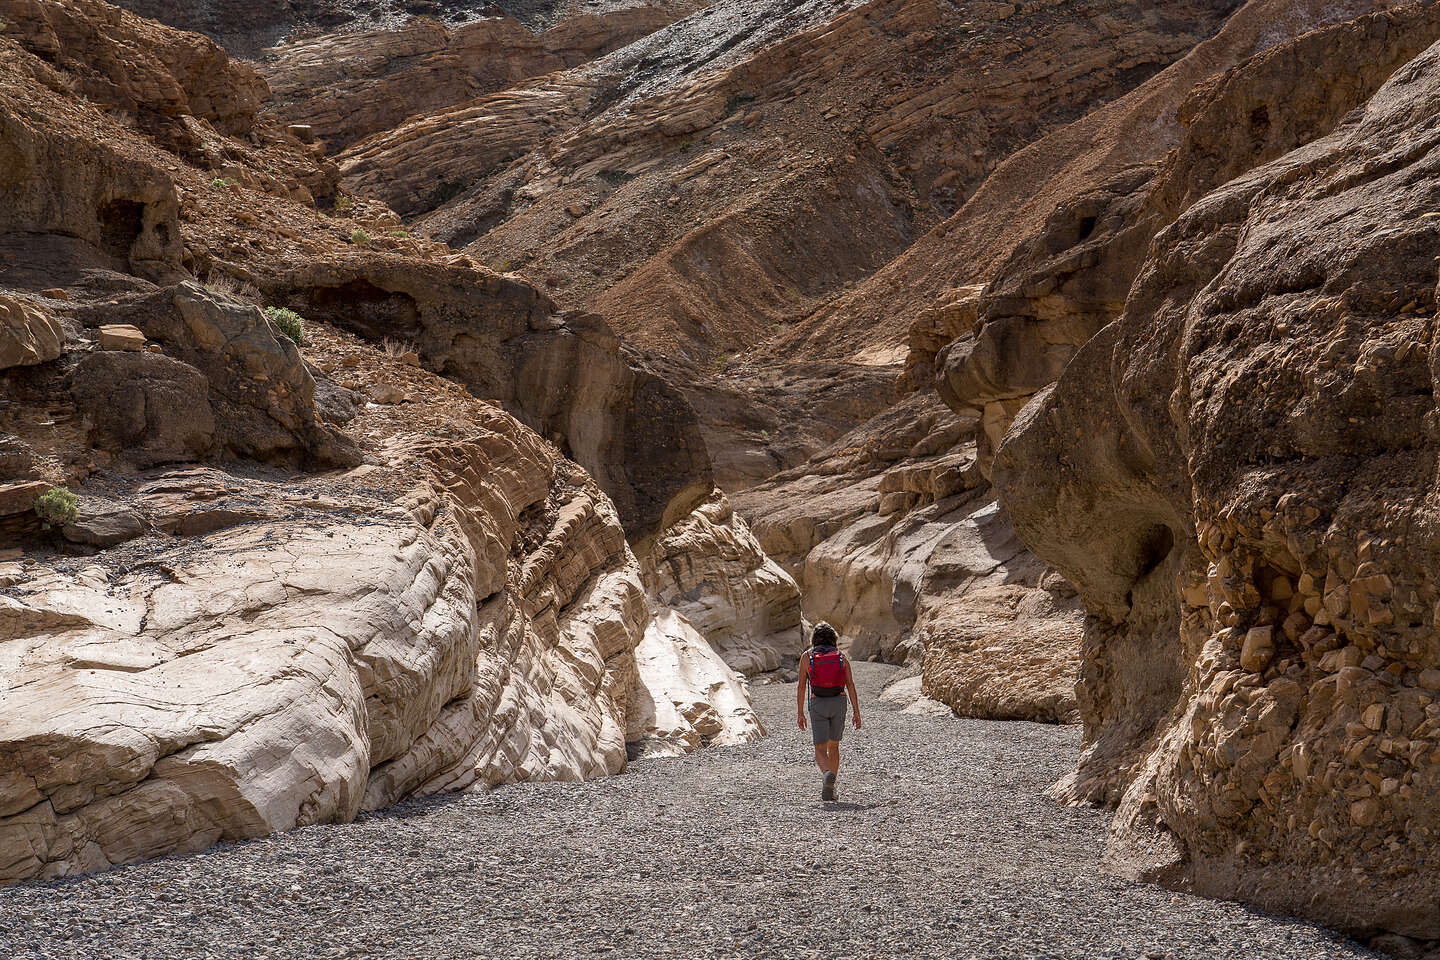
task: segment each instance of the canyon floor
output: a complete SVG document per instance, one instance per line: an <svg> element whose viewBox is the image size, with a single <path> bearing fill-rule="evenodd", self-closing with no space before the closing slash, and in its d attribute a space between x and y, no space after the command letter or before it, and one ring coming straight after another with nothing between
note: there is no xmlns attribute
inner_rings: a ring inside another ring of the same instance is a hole
<svg viewBox="0 0 1440 960"><path fill-rule="evenodd" d="M1049 784L1075 765L1079 727L954 719L947 712L903 710L876 697L896 668L858 664L866 726L847 735L840 804L822 804L807 738L793 727L794 684L756 685L754 701L772 735L747 746L701 751L681 759L637 761L624 776L579 783L528 784L404 804L348 825L324 825L81 878L0 890L0 940L12 958L389 957L784 957L1319 958L1376 956L1329 931L1298 921L1272 918L1235 903L1196 898L1103 875L1098 868L1108 813L1061 806L1044 795Z"/></svg>

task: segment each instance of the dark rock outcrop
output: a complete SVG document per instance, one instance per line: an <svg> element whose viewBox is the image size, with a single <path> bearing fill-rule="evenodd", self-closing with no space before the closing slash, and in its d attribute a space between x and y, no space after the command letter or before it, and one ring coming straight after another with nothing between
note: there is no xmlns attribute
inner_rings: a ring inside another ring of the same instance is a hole
<svg viewBox="0 0 1440 960"><path fill-rule="evenodd" d="M191 438L213 431L216 452L266 461L317 466L354 464L359 458L353 443L321 419L315 400L315 383L296 346L273 326L262 311L248 303L212 293L192 282L122 303L79 308L73 314L81 323L119 322L133 324L182 364L171 366L144 360L97 360L76 370L76 387L89 406L106 404L106 385L123 388L125 375L177 384L154 397L169 396L182 380L186 397L194 393L193 378L181 375L178 368L188 366L208 389L208 404L215 414L210 430L200 431L201 418L184 434ZM167 404L157 402L153 413L139 419L127 413L124 430L108 431L116 436L151 437ZM160 451L202 453L199 442L176 445L166 442L145 456L153 462L188 459L192 456L161 457ZM188 419L178 408L170 415ZM178 403L179 393L169 398Z"/></svg>
<svg viewBox="0 0 1440 960"><path fill-rule="evenodd" d="M191 365L149 352L97 351L81 361L72 374L77 410L91 422L91 441L99 448L123 457L133 467L142 469L159 464L197 460L209 453L217 430L206 378Z"/></svg>
<svg viewBox="0 0 1440 960"><path fill-rule="evenodd" d="M449 265L424 264L395 257L364 255L312 264L275 281L276 295L304 314L378 342L388 339L411 344L427 367L466 384L474 394L499 403L586 468L616 504L631 542L642 543L701 505L713 487L709 458L693 410L673 386L627 361L620 341L599 317L579 312L559 313L549 299L522 279L487 272L462 257Z"/></svg>

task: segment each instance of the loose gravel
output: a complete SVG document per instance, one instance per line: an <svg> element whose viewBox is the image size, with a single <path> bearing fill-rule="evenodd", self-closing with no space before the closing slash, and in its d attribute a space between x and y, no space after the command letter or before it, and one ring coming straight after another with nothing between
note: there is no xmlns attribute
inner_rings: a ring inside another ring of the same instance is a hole
<svg viewBox="0 0 1440 960"><path fill-rule="evenodd" d="M808 737L794 728L794 684L756 686L752 693L773 736L759 743L672 760L637 761L625 776L601 781L521 785L480 796L453 796L406 804L348 825L328 825L80 878L0 890L0 956L22 958L272 958L659 957L1313 958L1376 956L1349 941L1306 923L1268 917L1240 905L1190 897L1105 876L1099 870L1106 814L1060 807L1043 793L1076 759L1078 729L899 713L873 699L890 668L861 664L857 674L867 698L865 728L846 735L839 804L822 804Z"/></svg>

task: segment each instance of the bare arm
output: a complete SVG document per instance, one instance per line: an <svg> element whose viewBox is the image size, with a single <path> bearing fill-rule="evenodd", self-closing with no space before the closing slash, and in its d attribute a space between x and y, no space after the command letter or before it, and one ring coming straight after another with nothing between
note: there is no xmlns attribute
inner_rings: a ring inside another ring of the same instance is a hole
<svg viewBox="0 0 1440 960"><path fill-rule="evenodd" d="M852 706L854 726L858 730L862 728L861 717L858 694L854 681L850 662L847 656L845 663L847 693Z"/></svg>
<svg viewBox="0 0 1440 960"><path fill-rule="evenodd" d="M809 655L802 655L797 686L797 720L800 730L806 729L807 723L805 705L806 692L810 673Z"/></svg>

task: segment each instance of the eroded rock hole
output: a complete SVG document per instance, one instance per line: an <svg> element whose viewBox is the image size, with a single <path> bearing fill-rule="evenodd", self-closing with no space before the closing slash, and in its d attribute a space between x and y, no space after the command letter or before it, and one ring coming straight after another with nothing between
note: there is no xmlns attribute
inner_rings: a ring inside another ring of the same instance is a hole
<svg viewBox="0 0 1440 960"><path fill-rule="evenodd" d="M1262 104L1251 112L1249 119L1250 134L1254 148L1258 149L1264 145L1267 139L1271 124L1268 107Z"/></svg>
<svg viewBox="0 0 1440 960"><path fill-rule="evenodd" d="M1143 579L1163 564L1175 547L1175 538L1169 526L1158 524L1147 529L1140 540L1136 566L1137 572L1136 580Z"/></svg>
<svg viewBox="0 0 1440 960"><path fill-rule="evenodd" d="M1093 233L1097 224L1097 217L1093 216L1086 216L1081 218L1077 226L1077 243L1082 242L1090 237Z"/></svg>
<svg viewBox="0 0 1440 960"><path fill-rule="evenodd" d="M111 201L101 206L97 213L102 245L106 252L118 258L128 258L130 251L143 230L144 205L137 201L120 199Z"/></svg>
<svg viewBox="0 0 1440 960"><path fill-rule="evenodd" d="M329 323L372 341L380 341L386 338L405 340L417 339L421 331L418 308L415 300L407 294L385 290L364 280L354 280L342 285L313 288L299 296L303 303L302 313L309 319Z"/></svg>

